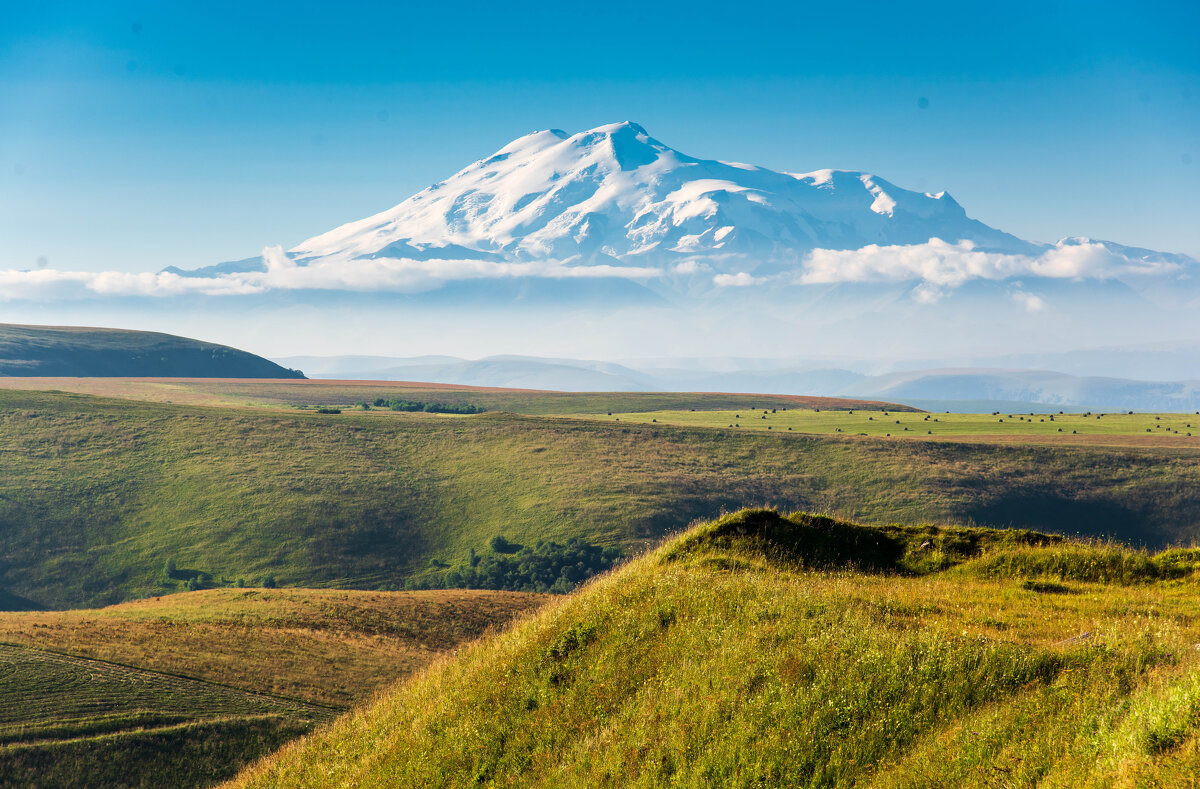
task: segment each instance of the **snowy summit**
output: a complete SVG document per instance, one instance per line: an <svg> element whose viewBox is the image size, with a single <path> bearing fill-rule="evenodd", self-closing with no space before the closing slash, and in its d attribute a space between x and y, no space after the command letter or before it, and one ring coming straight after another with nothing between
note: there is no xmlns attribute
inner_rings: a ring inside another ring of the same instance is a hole
<svg viewBox="0 0 1200 789"><path fill-rule="evenodd" d="M766 282L782 275L803 282L921 279L941 287L975 277L1108 275L1117 270L1154 271L1193 263L1189 258L1080 238L1066 238L1054 245L1026 241L971 218L949 194L911 192L869 173L827 169L804 173L779 172L757 166L692 157L661 143L635 122L621 122L570 135L555 129L530 133L386 211L315 236L287 251L187 272L168 268L174 275L207 276L313 267L345 270L362 264L436 267L440 260L456 266L498 264L506 272L602 273L606 276L685 277L696 274L721 286ZM852 250L866 250L866 255L845 257Z"/></svg>

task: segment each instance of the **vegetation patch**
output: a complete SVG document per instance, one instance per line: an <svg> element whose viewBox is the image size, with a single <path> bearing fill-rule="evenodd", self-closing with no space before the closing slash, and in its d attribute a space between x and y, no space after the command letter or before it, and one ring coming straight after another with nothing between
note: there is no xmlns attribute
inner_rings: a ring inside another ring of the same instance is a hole
<svg viewBox="0 0 1200 789"><path fill-rule="evenodd" d="M1176 549L1155 553L1131 549L1114 544L1072 543L1059 544L1049 549L1012 548L993 552L977 561L972 569L987 576L999 578L1050 579L1121 584L1134 584L1191 577L1200 572L1200 549Z"/></svg>
<svg viewBox="0 0 1200 789"><path fill-rule="evenodd" d="M372 404L375 408L385 408L393 411L462 414L466 415L484 413L487 409L482 406L469 403L459 403L425 402L397 397L390 398L376 397Z"/></svg>
<svg viewBox="0 0 1200 789"><path fill-rule="evenodd" d="M1062 542L1062 537L1023 530L890 525L881 527L865 526L824 516L801 513L785 516L773 509L743 510L694 529L672 544L663 554L663 561L672 561L687 556L700 555L710 562L728 561L728 555L751 555L783 567L817 569L844 568L870 572L891 572L917 575L944 570L1001 546L1045 546Z"/></svg>

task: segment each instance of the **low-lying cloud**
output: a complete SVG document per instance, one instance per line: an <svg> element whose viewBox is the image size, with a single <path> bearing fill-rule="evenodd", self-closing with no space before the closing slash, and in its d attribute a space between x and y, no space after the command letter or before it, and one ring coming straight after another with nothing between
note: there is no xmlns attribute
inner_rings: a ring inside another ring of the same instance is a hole
<svg viewBox="0 0 1200 789"><path fill-rule="evenodd" d="M1094 242L1059 244L1038 255L1008 254L978 250L970 240L953 243L934 238L925 244L896 246L869 245L855 250L814 249L803 261L798 281L803 284L825 284L849 282L878 282L918 280L927 287L925 292L933 293L958 287L971 279L1000 280L1025 276L1067 279L1104 279L1122 276L1166 273L1179 268L1177 264L1130 258Z"/></svg>
<svg viewBox="0 0 1200 789"><path fill-rule="evenodd" d="M935 238L924 244L897 246L871 245L852 250L816 249L805 256L796 269L772 276L755 276L744 271L720 272L718 265L691 259L666 267L589 264L555 260L514 262L464 259L424 260L393 258L332 258L300 265L277 246L262 250L262 270L187 277L173 272L83 272L41 268L33 270L0 270L0 299L44 301L101 297L170 297L192 294L232 296L299 290L420 293L457 281L518 278L614 278L646 280L675 275L710 276L713 285L720 288L746 288L751 286L914 281L913 299L931 304L970 280L1004 280L1024 277L1047 278L1099 279L1174 272L1181 265L1160 259L1131 258L1098 242L1065 242L1036 255L1008 254L979 250L969 240L952 243ZM1028 311L1039 311L1047 306L1039 296L1014 296Z"/></svg>
<svg viewBox="0 0 1200 789"><path fill-rule="evenodd" d="M533 277L555 279L578 278L619 278L640 280L664 275L662 268L603 265L567 265L559 261L503 262L472 260L415 260L390 258L319 261L309 265L299 265L279 247L267 247L262 254L265 270L200 276L185 276L174 273L81 272L50 269L26 270L0 270L0 299L54 300L109 296L169 297L190 294L220 296L257 294L275 290L309 290L416 293L436 289L452 281Z"/></svg>

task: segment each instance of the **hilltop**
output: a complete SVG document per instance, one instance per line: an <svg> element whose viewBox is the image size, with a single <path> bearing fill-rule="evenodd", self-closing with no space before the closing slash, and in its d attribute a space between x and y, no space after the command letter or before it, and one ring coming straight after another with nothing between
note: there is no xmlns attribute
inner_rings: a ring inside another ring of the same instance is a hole
<svg viewBox="0 0 1200 789"><path fill-rule="evenodd" d="M301 372L283 367L261 357L230 347L162 333L104 328L0 324L0 376L151 377L252 378L304 378Z"/></svg>
<svg viewBox="0 0 1200 789"><path fill-rule="evenodd" d="M1200 765L1200 629L1192 616L1200 554L1196 549L1151 555L1111 546L1074 543L1038 533L937 527L867 527L826 518L753 509L694 528L561 602L425 671L390 694L266 758L230 785L241 787L338 785L781 786L963 787L1187 785Z"/></svg>

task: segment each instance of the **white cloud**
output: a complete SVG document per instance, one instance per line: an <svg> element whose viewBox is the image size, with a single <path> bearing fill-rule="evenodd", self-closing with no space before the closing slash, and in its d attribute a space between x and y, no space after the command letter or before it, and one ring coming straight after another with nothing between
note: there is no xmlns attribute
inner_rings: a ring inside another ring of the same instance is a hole
<svg viewBox="0 0 1200 789"><path fill-rule="evenodd" d="M979 251L971 241L952 243L934 238L924 244L897 246L870 245L854 250L815 249L803 261L799 278L800 283L866 282L919 280L935 289L955 288L972 279L1000 280L1021 276L1056 278L1110 278L1124 275L1162 273L1178 270L1177 264L1128 258L1097 243L1062 243L1036 256Z"/></svg>
<svg viewBox="0 0 1200 789"><path fill-rule="evenodd" d="M767 281L767 278L757 278L746 272L739 272L735 274L718 274L713 277L713 283L719 287L745 287L763 283Z"/></svg>
<svg viewBox="0 0 1200 789"><path fill-rule="evenodd" d="M911 295L914 300L923 304L932 304L937 302L945 295L945 291L941 288L928 282L922 282L911 291Z"/></svg>
<svg viewBox="0 0 1200 789"><path fill-rule="evenodd" d="M709 274L714 261L686 260L669 267L582 264L578 259L513 262L485 260L332 257L299 265L277 246L262 250L263 270L192 277L171 273L83 272L41 268L33 270L0 270L0 300L24 299L34 301L120 296L165 297L193 294L216 295L244 295L279 290L318 290L413 293L433 290L454 281L520 278L618 278L642 280L673 274ZM910 297L921 303L933 303L971 279L1002 280L1028 276L1048 278L1101 278L1180 271L1179 263L1130 258L1099 243L1083 241L1063 242L1038 255L1002 254L977 250L971 242L950 243L935 238L924 244L901 246L870 245L856 250L815 250L805 257L796 274L759 277L745 271L712 275L715 287L746 287L774 282L814 283L916 281ZM1017 297L1031 312L1047 307L1040 297L1029 294Z"/></svg>
<svg viewBox="0 0 1200 789"><path fill-rule="evenodd" d="M1046 301L1040 296L1017 289L1011 293L1012 298L1022 306L1029 312L1037 312L1044 311L1047 306Z"/></svg>
<svg viewBox="0 0 1200 789"><path fill-rule="evenodd" d="M556 279L579 278L612 278L645 279L664 275L662 268L604 265L567 265L557 261L523 262L519 263L470 260L418 260L385 258L371 260L331 259L300 267L279 246L264 249L262 255L265 271L241 272L191 278L168 272L78 272L50 269L28 270L0 270L0 299L50 300L113 296L167 297L188 294L223 295L244 295L276 290L312 290L421 292L436 289L451 281L527 277Z"/></svg>
<svg viewBox="0 0 1200 789"><path fill-rule="evenodd" d="M677 274L693 274L710 271L711 267L707 264L694 259L691 259L678 263L671 267L671 272Z"/></svg>

